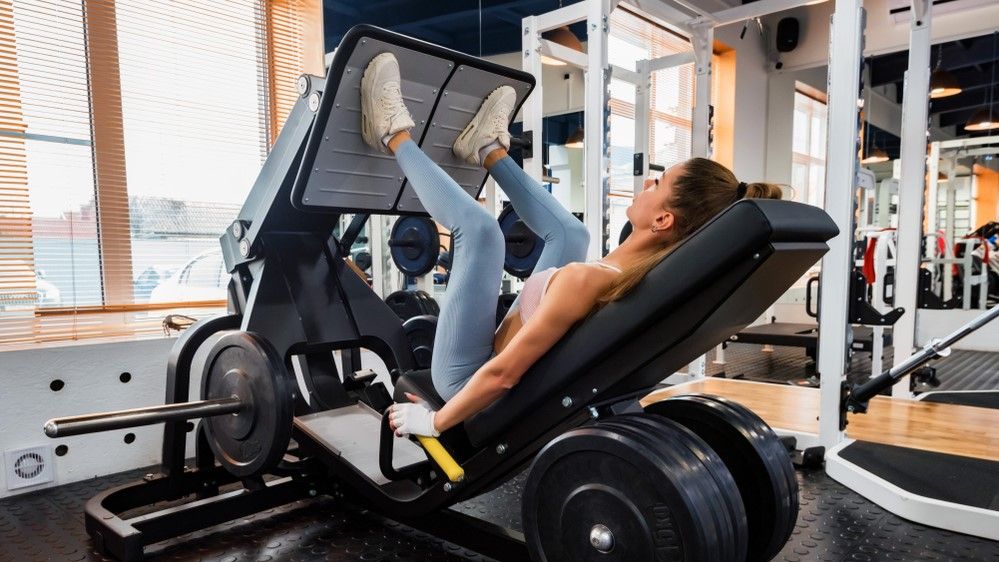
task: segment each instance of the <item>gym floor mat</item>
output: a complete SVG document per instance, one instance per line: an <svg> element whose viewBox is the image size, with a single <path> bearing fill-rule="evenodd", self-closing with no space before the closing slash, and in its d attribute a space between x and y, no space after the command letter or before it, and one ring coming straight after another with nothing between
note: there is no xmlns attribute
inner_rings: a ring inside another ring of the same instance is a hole
<svg viewBox="0 0 999 562"><path fill-rule="evenodd" d="M386 561L489 560L482 556L362 510L354 509L329 496L295 503L198 532L164 543L151 551L148 560L279 561ZM996 560L999 556L999 543L913 524L884 511L829 478L822 471L797 472L802 506L793 536L776 559L790 562L825 560ZM100 490L141 478L147 470L137 470L0 500L0 561L67 560L102 560L83 528L83 508L86 501ZM519 500L524 475L491 492L455 507L461 512L514 528L520 529Z"/></svg>
<svg viewBox="0 0 999 562"><path fill-rule="evenodd" d="M856 441L844 447L838 454L841 458L880 477L905 490L919 495L944 501L959 503L989 510L999 511L999 462L861 441Z"/></svg>
<svg viewBox="0 0 999 562"><path fill-rule="evenodd" d="M815 366L801 349L776 346L770 351L763 351L763 346L751 344L731 343L726 350L726 365L718 365L712 362L714 350L708 354L707 374L711 376L723 372L730 377L742 373L747 380L783 383L815 376ZM964 350L954 350L951 355L933 362L942 385L934 390L999 390L999 353ZM847 379L852 383L864 382L870 374L870 353L858 352L853 354ZM892 347L884 350L883 370L891 367Z"/></svg>

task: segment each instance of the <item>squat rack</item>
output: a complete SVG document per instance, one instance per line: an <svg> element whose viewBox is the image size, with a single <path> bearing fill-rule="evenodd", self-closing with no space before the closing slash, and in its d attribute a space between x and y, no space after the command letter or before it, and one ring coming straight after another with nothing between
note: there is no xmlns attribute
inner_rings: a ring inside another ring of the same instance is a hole
<svg viewBox="0 0 999 562"><path fill-rule="evenodd" d="M695 63L695 100L692 118L691 157L710 157L711 83L714 28L752 19L796 7L824 2L827 0L763 0L711 13L683 0L584 0L543 14L522 18L522 68L536 77L536 94L524 102L523 125L526 137L543 129L543 85L542 55L556 59L584 72L584 111L584 179L585 193L584 222L590 234L589 259L600 258L608 252L608 216L610 187L608 86L612 78L632 84L636 89L635 165L634 190L638 193L650 169L647 127L638 125L648 122L650 83L652 72L689 63ZM622 2L662 22L691 41L692 51L637 62L635 71L609 64L607 52L610 14ZM541 33L582 21L586 21L587 51L582 53L543 38ZM541 142L534 142L537 149L531 158L524 158L524 170L540 181L543 176ZM706 375L706 357L701 356L688 366L689 377L700 378Z"/></svg>

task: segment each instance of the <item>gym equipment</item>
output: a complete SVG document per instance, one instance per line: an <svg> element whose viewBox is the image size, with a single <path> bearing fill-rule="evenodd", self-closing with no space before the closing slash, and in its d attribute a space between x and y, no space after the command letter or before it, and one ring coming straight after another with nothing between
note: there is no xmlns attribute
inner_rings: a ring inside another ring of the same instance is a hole
<svg viewBox="0 0 999 562"><path fill-rule="evenodd" d="M714 451L690 431L669 420L622 414L607 421L568 431L550 442L534 459L524 488L522 510L524 531L531 557L537 561L591 560L610 555L613 560L636 560L683 559L691 553L703 560L744 560L747 537L746 519L733 478Z"/></svg>
<svg viewBox="0 0 999 562"><path fill-rule="evenodd" d="M396 314L403 322L416 316L425 315L433 315L435 316L439 314L439 304L426 291L420 290L400 290L392 293L385 298L385 302Z"/></svg>
<svg viewBox="0 0 999 562"><path fill-rule="evenodd" d="M431 364L437 321L437 315L428 314L411 317L403 322L403 328L413 353L416 369L429 369Z"/></svg>
<svg viewBox="0 0 999 562"><path fill-rule="evenodd" d="M518 296L516 293L502 293L497 300L496 319L497 328L509 312Z"/></svg>
<svg viewBox="0 0 999 562"><path fill-rule="evenodd" d="M402 273L414 277L422 276L429 272L437 265L440 246L440 240L436 224L431 218L407 216L399 218L393 226L388 243L393 261Z"/></svg>
<svg viewBox="0 0 999 562"><path fill-rule="evenodd" d="M748 519L749 539L747 561L769 561L777 554L790 537L798 515L798 486L791 461L786 449L772 430L755 414L738 404L724 398L705 395L685 395L650 404L644 411L667 418L691 430L719 455L735 479Z"/></svg>
<svg viewBox="0 0 999 562"><path fill-rule="evenodd" d="M985 453L937 451L906 443L892 444L846 439L829 450L826 456L826 471L833 478L849 486L890 511L917 522L999 541L999 513L995 503L999 493L999 461ZM891 403L887 400L871 404L871 400L907 375L919 372L929 362L948 355L950 346L999 317L999 307L993 307L944 338L931 340L919 351L897 365L862 384L844 388L840 405L840 428L847 426L847 413L864 414L870 409L888 407ZM932 411L938 415L957 414L959 409L985 411L996 406L998 393L946 393L938 399L926 399L978 407L974 408L936 404ZM988 438L988 434L971 427L968 436L954 435L951 439L964 441L966 447L976 441ZM894 417L891 425L908 421ZM939 432L940 428L929 428L930 432Z"/></svg>
<svg viewBox="0 0 999 562"><path fill-rule="evenodd" d="M619 238L618 243L621 244L629 237L633 230L633 225L628 220L622 228Z"/></svg>
<svg viewBox="0 0 999 562"><path fill-rule="evenodd" d="M849 300L848 319L853 325L849 351L874 352L879 345L881 349L892 344L891 334L883 331L879 339L876 335L876 331L870 326L892 326L905 311L901 308L896 308L884 314L870 304L867 282L862 272L854 269L851 279ZM808 357L815 361L818 342L818 323L802 323L773 322L745 328L729 338L729 342L796 347L804 348ZM812 287L818 284L819 276L812 276L806 284L806 314L817 319L817 299L812 299Z"/></svg>
<svg viewBox="0 0 999 562"><path fill-rule="evenodd" d="M944 338L931 340L920 350L901 363L885 371L880 375L860 385L855 386L845 393L841 410L841 428L846 428L846 413L867 413L869 400L882 391L888 389L905 376L915 371L930 361L950 355L950 346L987 324L999 316L999 305L986 311L954 332Z"/></svg>
<svg viewBox="0 0 999 562"><path fill-rule="evenodd" d="M512 205L507 204L499 215L498 220L506 241L506 252L504 260L504 270L517 278L525 279L532 273L544 247L544 240L531 231L523 221L518 216Z"/></svg>
<svg viewBox="0 0 999 562"><path fill-rule="evenodd" d="M343 131L358 129L358 82L363 68L374 55L390 49L399 58L404 90L419 126L411 133L426 152L476 197L486 173L459 161L448 148L483 98L501 84L510 84L518 94L515 112L534 84L530 75L377 28L359 25L348 32L334 55L325 80L304 76L299 83L301 93L234 225L220 239L230 280L228 315L195 323L178 338L168 366L166 406L184 411L182 418L147 410L140 423L165 422L162 473L96 495L86 506L85 522L98 550L120 559L140 559L146 545L314 495L329 494L497 559L526 559L528 546L509 530L470 519L447 507L493 488L517 474L552 439L598 420L613 424L601 429L584 428L548 450L547 459L563 446L585 446L587 431L601 434L600 441L628 432L628 449L640 447L681 482L679 499L663 479L645 480L655 497L668 497L677 514L697 513L696 526L668 515L679 535L669 539L666 527L655 538L685 545L676 557L691 561L712 553L740 553L744 546L735 492L723 463L714 461L702 442L663 418L655 431L613 417L631 408L663 378L754 320L822 255L837 230L822 209L786 201L739 201L683 241L631 294L592 313L532 365L519 384L486 409L435 439L395 439L383 413L391 398L372 371L361 366L359 347L377 354L389 372L396 401L410 391L440 408L429 370L415 370L416 360L401 319L344 261L355 236L352 224L340 239L330 235L343 213L420 215L424 212L390 159ZM205 407L237 411L245 400L220 397L234 388L245 395L250 388L254 416L264 404L281 405L273 419L274 437L260 440L261 452L231 451L248 424L221 418L198 424L193 464L186 461L186 421ZM583 559L601 559L611 537L639 537L631 528L587 528L567 519L567 527L584 535L546 536L540 548L547 559L558 559L558 552L580 552ZM240 344L213 350L201 401L188 403L192 359L211 337L235 329L239 335L219 340ZM663 466L662 460L680 456L710 465L702 472ZM578 484L603 478L585 462L570 471ZM271 378L244 384L229 371L259 374L268 363ZM286 430L293 440L275 465L270 454ZM127 413L107 413L91 418L107 424ZM627 495L634 498L638 483L619 482ZM624 514L614 519L629 527L639 521ZM296 386L284 386L294 366ZM258 389L275 392L268 400L257 396ZM294 405L290 424L282 408ZM698 524L710 517L712 528ZM717 529L708 540L702 532Z"/></svg>
<svg viewBox="0 0 999 562"><path fill-rule="evenodd" d="M202 401L134 409L124 411L53 419L46 423L44 429L47 436L54 438L180 420L202 418L207 441L219 462L233 475L241 477L255 476L274 466L287 450L291 435L291 424L296 391L282 361L267 341L252 333L232 332L223 336L209 352L201 386Z"/></svg>

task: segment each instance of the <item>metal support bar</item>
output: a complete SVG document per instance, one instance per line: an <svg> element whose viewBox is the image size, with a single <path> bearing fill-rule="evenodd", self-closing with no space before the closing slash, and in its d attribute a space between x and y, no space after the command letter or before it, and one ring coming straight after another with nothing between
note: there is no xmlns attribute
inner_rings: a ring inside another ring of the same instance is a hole
<svg viewBox="0 0 999 562"><path fill-rule="evenodd" d="M908 69L905 73L901 131L899 200L895 286L895 306L906 310L894 327L893 338L894 352L892 364L900 364L912 354L915 337L922 230L922 219L926 153L926 131L928 116L928 99L930 67L931 3L927 0L912 0L914 14L925 13L923 17L914 17L910 23ZM908 384L898 384L892 392L897 397L911 397ZM930 181L937 181L933 175Z"/></svg>
<svg viewBox="0 0 999 562"><path fill-rule="evenodd" d="M865 14L860 0L836 0L830 33L828 83L829 87L827 155L824 208L839 227L840 233L828 243L829 250L822 260L820 283L821 298L819 316L818 370L821 375L819 440L828 449L844 439L840 426L841 386L845 379L848 333L851 329L847 316L848 289L853 268L851 255L854 237L854 185L857 175L858 131L858 103Z"/></svg>
<svg viewBox="0 0 999 562"><path fill-rule="evenodd" d="M692 129L692 157L710 158L711 151L709 134L710 124L711 80L711 60L713 53L713 28L709 25L699 25L693 29L691 39L695 64L695 105L693 110Z"/></svg>
<svg viewBox="0 0 999 562"><path fill-rule="evenodd" d="M999 154L999 147L984 147L986 148L972 149L961 149L941 154L941 157L948 158L957 158L979 156ZM995 142L999 142L998 138Z"/></svg>
<svg viewBox="0 0 999 562"><path fill-rule="evenodd" d="M634 153L643 155L641 169L637 170L640 174L633 177L633 188L636 195L644 189L644 182L649 173L649 166L651 158L649 143L649 122L651 82L651 74L649 70L650 61L642 60L636 63L636 74L640 77L635 83L635 126Z"/></svg>
<svg viewBox="0 0 999 562"><path fill-rule="evenodd" d="M543 69L540 57L540 37L539 16L530 16L523 19L522 28L523 33L522 42L522 69L536 77L536 86L534 91L523 104L522 115L524 131L534 131L539 138L543 127ZM523 169L532 177L540 181L543 175L543 148L542 143L538 142L531 158L523 158ZM580 10L584 3L570 5L561 10L572 8Z"/></svg>
<svg viewBox="0 0 999 562"><path fill-rule="evenodd" d="M586 53L581 52L550 41L541 37L538 41L541 54L557 59L577 68L585 69L587 61Z"/></svg>
<svg viewBox="0 0 999 562"><path fill-rule="evenodd" d="M47 436L53 438L107 431L116 429L141 426L177 420L184 420L237 413L244 409L245 405L237 396L227 398L207 400L97 413L51 419L43 426Z"/></svg>
<svg viewBox="0 0 999 562"><path fill-rule="evenodd" d="M949 140L943 141L939 141L939 145L941 149L972 146L987 144L991 144L999 142L999 136L990 136L986 137L981 137Z"/></svg>
<svg viewBox="0 0 999 562"><path fill-rule="evenodd" d="M695 56L693 51L686 51L670 55L656 58L648 61L648 72L654 72L678 66L695 62Z"/></svg>
<svg viewBox="0 0 999 562"><path fill-rule="evenodd" d="M687 23L696 16L661 0L628 0L628 4L649 15L667 22L682 32L689 34L691 31Z"/></svg>
<svg viewBox="0 0 999 562"><path fill-rule="evenodd" d="M536 30L538 34L587 19L586 2L579 2L536 16L532 16L524 19L525 21L533 18L536 22Z"/></svg>
<svg viewBox="0 0 999 562"><path fill-rule="evenodd" d="M588 259L602 258L606 251L607 233L606 229L609 185L609 159L607 151L608 99L607 89L610 73L607 57L607 40L609 29L610 0L586 0L587 18L587 66L584 79L585 94L584 99L584 125L585 199L584 222L590 235Z"/></svg>
<svg viewBox="0 0 999 562"><path fill-rule="evenodd" d="M945 357L950 354L950 346L999 317L999 306L995 306L977 317L954 332L941 339L934 339L929 342L919 351L874 379L854 388L851 392L845 406L848 412L865 413L867 402L887 387L895 384L901 379L914 371L927 362L940 357Z"/></svg>
<svg viewBox="0 0 999 562"><path fill-rule="evenodd" d="M611 65L611 75L612 79L618 79L637 86L642 79L640 72L632 71L616 65ZM641 63L647 61L639 61L635 64Z"/></svg>
<svg viewBox="0 0 999 562"><path fill-rule="evenodd" d="M710 14L710 20L717 26L722 26L763 16L797 7L811 5L825 2L827 0L758 0L748 4L743 4L735 7Z"/></svg>

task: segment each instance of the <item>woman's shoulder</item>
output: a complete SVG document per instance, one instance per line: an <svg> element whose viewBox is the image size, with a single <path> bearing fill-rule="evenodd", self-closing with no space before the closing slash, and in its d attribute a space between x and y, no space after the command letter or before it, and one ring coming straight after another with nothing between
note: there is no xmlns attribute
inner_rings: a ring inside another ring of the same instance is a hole
<svg viewBox="0 0 999 562"><path fill-rule="evenodd" d="M618 274L611 270L591 263L579 262L572 262L560 268L557 278L558 283L564 287L576 290L583 290L588 289L597 290L613 283Z"/></svg>

